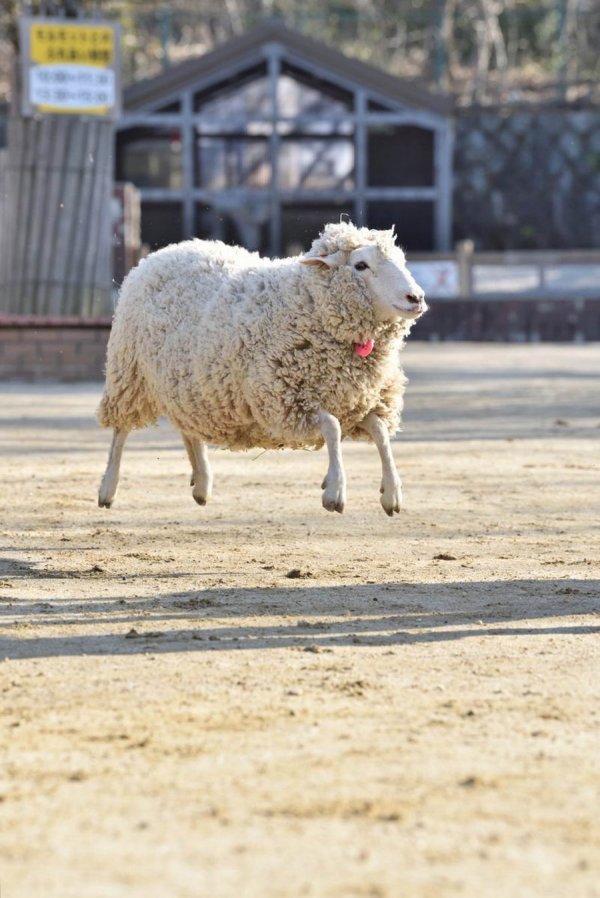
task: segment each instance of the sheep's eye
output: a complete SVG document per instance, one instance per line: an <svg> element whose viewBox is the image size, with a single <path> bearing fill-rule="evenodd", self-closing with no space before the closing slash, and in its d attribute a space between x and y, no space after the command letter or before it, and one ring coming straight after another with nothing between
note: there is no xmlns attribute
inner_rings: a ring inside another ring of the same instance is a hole
<svg viewBox="0 0 600 898"><path fill-rule="evenodd" d="M369 267L367 263L363 261L358 261L354 266L355 270L362 271L368 269Z"/></svg>

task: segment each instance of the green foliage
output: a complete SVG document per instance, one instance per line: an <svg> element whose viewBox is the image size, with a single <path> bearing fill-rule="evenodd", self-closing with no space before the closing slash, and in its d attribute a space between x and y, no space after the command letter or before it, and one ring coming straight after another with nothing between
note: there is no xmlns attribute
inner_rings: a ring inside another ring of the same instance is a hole
<svg viewBox="0 0 600 898"><path fill-rule="evenodd" d="M579 100L593 97L600 70L597 48L600 36L600 3L595 0L301 0L229 0L221 5L208 0L66 0L55 0L54 7L72 10L75 4L84 14L99 12L121 22L123 29L124 75L130 81L156 74L162 67L201 53L268 18L276 18L307 35L403 77L420 78L435 88L455 92L460 102L505 102L547 99L561 92L562 99ZM23 5L16 0L2 0L0 7L0 29L13 43L16 38L15 17ZM37 11L48 4L42 0L29 4Z"/></svg>

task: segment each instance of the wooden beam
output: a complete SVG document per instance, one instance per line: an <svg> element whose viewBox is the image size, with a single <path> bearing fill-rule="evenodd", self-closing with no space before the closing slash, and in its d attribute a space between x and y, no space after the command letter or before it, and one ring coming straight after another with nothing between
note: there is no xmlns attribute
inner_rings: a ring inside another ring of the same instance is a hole
<svg viewBox="0 0 600 898"><path fill-rule="evenodd" d="M305 202L309 203L330 202L353 202L357 195L356 190L343 190L335 189L316 189L282 190L277 194L283 202ZM366 201L435 201L437 192L435 187L409 188L396 187L398 188L367 188L364 194ZM142 201L155 202L168 202L181 201L185 198L183 189L157 188L139 188ZM264 188L245 188L241 187L226 191L230 194L236 193L242 202L252 202L266 194ZM196 188L191 192L195 201L211 203L222 191Z"/></svg>
<svg viewBox="0 0 600 898"><path fill-rule="evenodd" d="M269 243L269 252L271 256L279 256L282 251L281 228L282 215L281 210L281 200L279 186L279 172L280 138L278 127L278 86L281 73L281 61L279 47L275 44L266 47L271 106L271 120L272 128L269 143L271 170L270 204Z"/></svg>
<svg viewBox="0 0 600 898"><path fill-rule="evenodd" d="M344 132L340 129L347 128L350 133L357 123L357 115L355 111L345 115L329 117L325 120L306 115L292 116L283 116L278 119L279 123L299 132L321 136ZM399 113L390 113L368 112L365 105L365 111L360 117L369 124L380 125L411 125L429 130L437 129L440 123L438 119L433 119L429 113L414 111ZM115 126L119 132L135 127L181 127L184 117L183 113L132 112L124 114ZM233 124L228 120L192 112L188 118L196 125L201 126L215 136L231 133L243 133L249 124L268 125L272 123L272 118L264 116L251 116L244 122L241 131L239 121ZM315 124L324 122L331 128L328 132L310 130Z"/></svg>
<svg viewBox="0 0 600 898"><path fill-rule="evenodd" d="M181 96L181 107L182 111L181 122L183 196L183 234L185 238L191 238L195 236L196 230L195 200L193 194L195 187L195 169L196 135L193 119L193 97L191 91L186 91Z"/></svg>
<svg viewBox="0 0 600 898"><path fill-rule="evenodd" d="M434 175L437 188L434 216L435 249L439 251L447 251L451 249L452 235L452 199L453 165L452 161L453 151L453 137L450 121L435 131L434 142Z"/></svg>
<svg viewBox="0 0 600 898"><path fill-rule="evenodd" d="M355 138L354 142L355 152L355 188L354 211L354 223L359 226L364 225L367 219L366 195L368 168L368 128L366 116L367 110L367 96L365 91L361 89L355 93Z"/></svg>

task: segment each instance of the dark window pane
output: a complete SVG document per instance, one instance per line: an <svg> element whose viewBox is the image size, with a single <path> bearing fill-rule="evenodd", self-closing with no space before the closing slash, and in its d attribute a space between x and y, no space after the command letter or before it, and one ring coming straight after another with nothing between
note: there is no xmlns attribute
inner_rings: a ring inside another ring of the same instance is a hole
<svg viewBox="0 0 600 898"><path fill-rule="evenodd" d="M351 204L285 204L282 209L282 256L288 256L295 255L309 249L312 242L318 235L325 225L330 222L339 222L341 214L346 213L352 218L353 208Z"/></svg>
<svg viewBox="0 0 600 898"><path fill-rule="evenodd" d="M434 249L434 208L433 203L428 201L382 202L369 202L367 206L367 223L369 227L380 230L388 229L393 225L395 226L398 244L408 251L430 251Z"/></svg>
<svg viewBox="0 0 600 898"><path fill-rule="evenodd" d="M238 120L243 121L256 117L269 117L273 114L269 82L266 72L266 65L263 64L233 77L226 82L196 95L194 101L195 110L210 118L221 119L229 125Z"/></svg>
<svg viewBox="0 0 600 898"><path fill-rule="evenodd" d="M117 180L133 182L137 187L161 187L180 189L182 185L182 144L179 129L137 127L118 133L116 146L117 172Z"/></svg>
<svg viewBox="0 0 600 898"><path fill-rule="evenodd" d="M410 186L434 186L434 135L433 131L413 126L370 125L368 136L368 184L373 187Z"/></svg>
<svg viewBox="0 0 600 898"><path fill-rule="evenodd" d="M278 103L279 115L285 117L293 117L305 115L318 116L337 116L344 115L353 108L353 95L333 84L317 77L308 72L288 65L284 65L278 84Z"/></svg>
<svg viewBox="0 0 600 898"><path fill-rule="evenodd" d="M279 184L282 189L325 189L329 188L350 189L354 186L354 146L352 141L343 139L319 139L294 137L282 139L279 160Z"/></svg>
<svg viewBox="0 0 600 898"><path fill-rule="evenodd" d="M196 209L196 236L203 239L220 240L231 245L240 245L251 251L258 251L262 254L268 254L269 225L268 206L261 209L255 208L256 215L252 215L246 204L240 205L239 209L219 209L218 200L214 206L197 204Z"/></svg>
<svg viewBox="0 0 600 898"><path fill-rule="evenodd" d="M153 111L158 114L165 113L163 114L172 113L178 113L181 109L181 105L179 101L174 101L174 102L164 105Z"/></svg>
<svg viewBox="0 0 600 898"><path fill-rule="evenodd" d="M268 140L261 138L253 138L242 136L210 137L202 136L197 139L196 166L196 182L199 187L214 190L221 190L239 187L263 188L269 186L271 179L271 171Z"/></svg>
<svg viewBox="0 0 600 898"><path fill-rule="evenodd" d="M394 111L393 107L386 105L374 100L368 100L368 111L377 112L387 112Z"/></svg>
<svg viewBox="0 0 600 898"><path fill-rule="evenodd" d="M171 243L178 242L183 239L182 214L181 204L177 202L143 202L141 206L141 228L142 242L154 250Z"/></svg>

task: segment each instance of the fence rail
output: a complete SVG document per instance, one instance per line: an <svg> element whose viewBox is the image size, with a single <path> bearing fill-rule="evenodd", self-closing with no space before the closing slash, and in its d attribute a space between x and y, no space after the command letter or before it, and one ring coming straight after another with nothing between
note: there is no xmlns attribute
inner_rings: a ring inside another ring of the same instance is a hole
<svg viewBox="0 0 600 898"><path fill-rule="evenodd" d="M457 244L456 253L428 254L413 254L409 260L409 266L427 293L441 300L461 298L475 298L479 300L509 299L513 300L540 299L547 300L569 298L573 299L600 298L600 250L474 252L471 240Z"/></svg>

